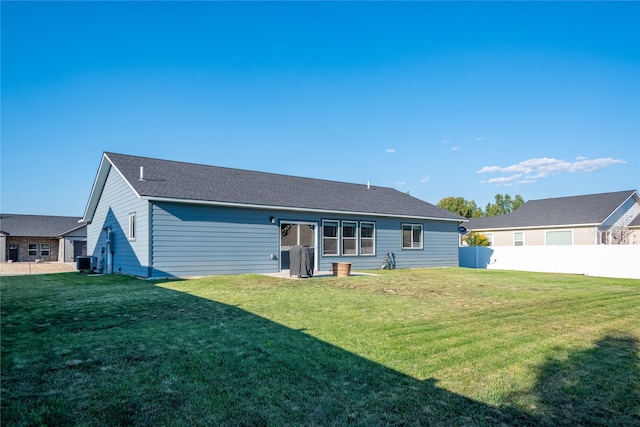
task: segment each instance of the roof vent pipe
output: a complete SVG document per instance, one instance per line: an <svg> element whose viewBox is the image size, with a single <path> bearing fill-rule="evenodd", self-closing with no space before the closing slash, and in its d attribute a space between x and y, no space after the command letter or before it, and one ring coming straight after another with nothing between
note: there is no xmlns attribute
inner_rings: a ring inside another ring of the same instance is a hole
<svg viewBox="0 0 640 427"><path fill-rule="evenodd" d="M142 181L144 181L144 168L142 165L140 168L140 176L139 180Z"/></svg>
<svg viewBox="0 0 640 427"><path fill-rule="evenodd" d="M367 181L367 189L370 189L370 181Z"/></svg>

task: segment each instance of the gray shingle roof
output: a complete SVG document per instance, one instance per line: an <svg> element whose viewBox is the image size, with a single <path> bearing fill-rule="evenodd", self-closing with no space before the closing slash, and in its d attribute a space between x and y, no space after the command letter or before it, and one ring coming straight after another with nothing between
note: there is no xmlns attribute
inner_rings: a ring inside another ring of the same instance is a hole
<svg viewBox="0 0 640 427"><path fill-rule="evenodd" d="M637 192L634 190L616 192L535 200L528 201L512 212L508 214L490 217L473 218L465 226L468 230L511 228L570 225L600 224L625 201Z"/></svg>
<svg viewBox="0 0 640 427"><path fill-rule="evenodd" d="M455 220L465 220L463 217L391 188L348 183L197 164L110 153L105 153L106 157L120 172L139 195L145 197L235 204L262 207L277 207L310 210L356 212L361 213ZM144 167L144 180L140 180L140 167Z"/></svg>
<svg viewBox="0 0 640 427"><path fill-rule="evenodd" d="M8 236L21 237L46 237L57 238L84 225L78 223L81 217L52 216L13 214L0 214L0 231Z"/></svg>

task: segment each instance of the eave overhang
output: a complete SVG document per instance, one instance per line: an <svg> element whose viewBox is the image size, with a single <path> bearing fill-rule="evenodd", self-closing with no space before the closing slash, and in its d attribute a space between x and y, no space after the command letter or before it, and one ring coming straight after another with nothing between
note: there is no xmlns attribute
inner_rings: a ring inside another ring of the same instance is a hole
<svg viewBox="0 0 640 427"><path fill-rule="evenodd" d="M247 204L226 202L197 200L172 198L152 197L143 196L140 198L153 202L177 203L186 204L194 204L210 206L245 208L271 210L281 210L297 212L332 214L370 216L390 218L398 218L445 221L458 223L469 221L466 219L453 219L437 217L407 215L367 212L361 212L344 210L331 210L308 208L282 206L264 205Z"/></svg>

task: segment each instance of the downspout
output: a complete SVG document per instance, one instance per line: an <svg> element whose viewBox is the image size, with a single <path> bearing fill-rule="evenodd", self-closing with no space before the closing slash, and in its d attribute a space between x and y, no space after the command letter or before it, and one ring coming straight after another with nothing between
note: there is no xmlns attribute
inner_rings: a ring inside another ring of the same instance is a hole
<svg viewBox="0 0 640 427"><path fill-rule="evenodd" d="M105 233L105 239L106 243L104 248L105 250L102 255L103 257L103 272L106 274L112 274L113 270L113 259L114 251L112 239L113 239L113 235L111 227L106 227L102 229Z"/></svg>

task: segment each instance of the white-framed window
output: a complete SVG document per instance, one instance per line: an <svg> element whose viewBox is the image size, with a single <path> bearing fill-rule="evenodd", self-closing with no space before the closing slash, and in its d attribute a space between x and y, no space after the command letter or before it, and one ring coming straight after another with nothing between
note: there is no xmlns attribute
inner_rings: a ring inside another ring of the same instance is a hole
<svg viewBox="0 0 640 427"><path fill-rule="evenodd" d="M422 224L402 224L402 249L423 249L423 228Z"/></svg>
<svg viewBox="0 0 640 427"><path fill-rule="evenodd" d="M128 237L129 240L135 240L136 236L136 213L129 213Z"/></svg>
<svg viewBox="0 0 640 427"><path fill-rule="evenodd" d="M572 230L552 230L550 231L546 231L545 241L547 245L572 245Z"/></svg>
<svg viewBox="0 0 640 427"><path fill-rule="evenodd" d="M38 255L38 244L34 243L29 243L28 246L28 256L33 257L39 256Z"/></svg>
<svg viewBox="0 0 640 427"><path fill-rule="evenodd" d="M40 252L41 256L46 257L50 256L50 244L48 243L42 243L40 246Z"/></svg>
<svg viewBox="0 0 640 427"><path fill-rule="evenodd" d="M489 244L487 245L489 246L493 246L493 233L484 233Z"/></svg>
<svg viewBox="0 0 640 427"><path fill-rule="evenodd" d="M375 255L375 223L371 222L360 222L360 254L364 256L369 255Z"/></svg>
<svg viewBox="0 0 640 427"><path fill-rule="evenodd" d="M353 221L342 221L342 255L358 255L358 226L357 222Z"/></svg>
<svg viewBox="0 0 640 427"><path fill-rule="evenodd" d="M339 222L337 221L323 220L322 225L322 255L339 255Z"/></svg>
<svg viewBox="0 0 640 427"><path fill-rule="evenodd" d="M514 232L513 235L513 241L514 246L524 246L524 233L522 232Z"/></svg>

